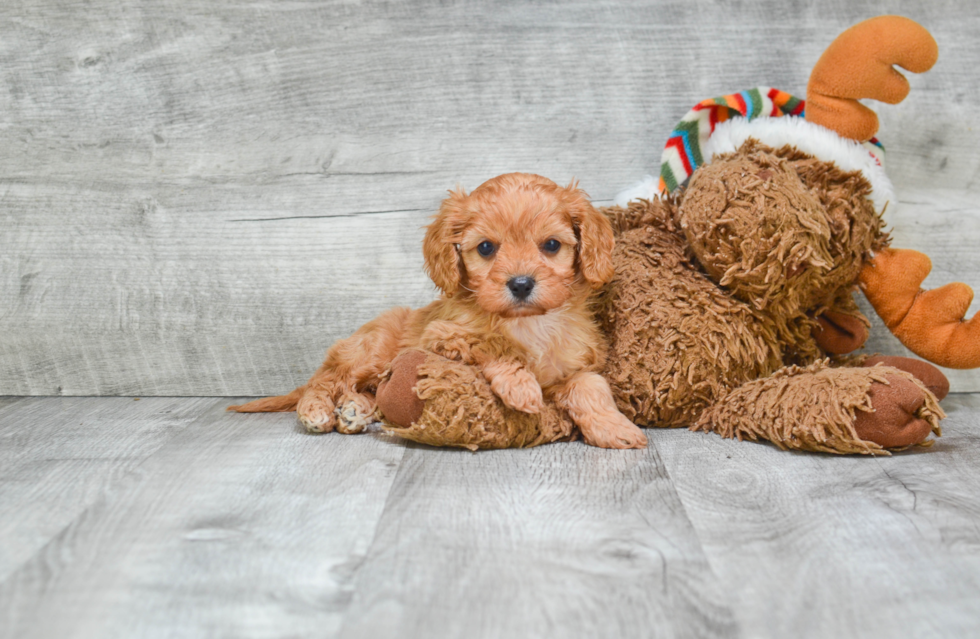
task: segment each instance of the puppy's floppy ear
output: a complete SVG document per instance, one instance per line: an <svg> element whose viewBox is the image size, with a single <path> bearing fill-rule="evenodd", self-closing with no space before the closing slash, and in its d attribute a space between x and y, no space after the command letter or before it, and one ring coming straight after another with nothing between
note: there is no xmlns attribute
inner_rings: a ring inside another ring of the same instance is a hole
<svg viewBox="0 0 980 639"><path fill-rule="evenodd" d="M423 252L426 272L440 290L450 297L459 290L461 282L461 260L457 247L460 233L465 225L466 220L465 205L466 193L458 186L442 203L439 210L428 227L423 243Z"/></svg>
<svg viewBox="0 0 980 639"><path fill-rule="evenodd" d="M614 245L614 236L610 220L592 206L585 192L577 188L577 184L574 180L566 189L566 203L579 241L578 256L581 273L593 288L598 288L610 280L614 274L614 267L612 261L612 253Z"/></svg>

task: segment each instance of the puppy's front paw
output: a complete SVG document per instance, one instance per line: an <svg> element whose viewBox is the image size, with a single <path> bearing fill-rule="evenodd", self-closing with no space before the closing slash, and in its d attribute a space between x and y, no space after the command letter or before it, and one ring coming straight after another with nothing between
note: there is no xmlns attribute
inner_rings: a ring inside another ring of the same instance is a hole
<svg viewBox="0 0 980 639"><path fill-rule="evenodd" d="M336 425L336 414L334 401L330 393L322 390L308 389L297 404L297 415L300 421L309 432L324 433L333 431Z"/></svg>
<svg viewBox="0 0 980 639"><path fill-rule="evenodd" d="M544 407L543 393L540 385L535 377L523 368L511 373L495 376L491 381L491 390L511 409L530 414L539 414Z"/></svg>
<svg viewBox="0 0 980 639"><path fill-rule="evenodd" d="M436 354L450 360L470 363L472 359L470 346L466 339L458 337L449 337L440 341L435 342L430 346L430 350Z"/></svg>
<svg viewBox="0 0 980 639"><path fill-rule="evenodd" d="M341 397L336 410L337 416L336 431L345 434L356 434L364 431L369 424L373 422L375 403L371 397L358 393L349 393Z"/></svg>
<svg viewBox="0 0 980 639"><path fill-rule="evenodd" d="M596 447L616 449L645 448L648 442L646 436L642 430L617 411L616 413L594 416L587 425L579 425L586 443Z"/></svg>

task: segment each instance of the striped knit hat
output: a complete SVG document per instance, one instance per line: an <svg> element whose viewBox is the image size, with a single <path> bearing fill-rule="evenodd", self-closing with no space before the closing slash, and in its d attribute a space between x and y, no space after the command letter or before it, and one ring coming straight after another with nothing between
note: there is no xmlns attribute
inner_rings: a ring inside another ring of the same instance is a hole
<svg viewBox="0 0 980 639"><path fill-rule="evenodd" d="M880 210L892 196L891 184L883 170L884 149L876 138L860 143L840 137L836 132L804 120L805 101L790 94L770 87L757 87L746 91L705 100L694 106L675 127L669 136L662 155L659 181L650 176L619 193L615 200L616 205L624 206L632 199L649 199L659 194L669 193L684 185L698 167L711 161L715 154L734 152L750 136L776 149L788 144L820 159L833 162L846 171L862 171L874 187L871 198Z"/></svg>

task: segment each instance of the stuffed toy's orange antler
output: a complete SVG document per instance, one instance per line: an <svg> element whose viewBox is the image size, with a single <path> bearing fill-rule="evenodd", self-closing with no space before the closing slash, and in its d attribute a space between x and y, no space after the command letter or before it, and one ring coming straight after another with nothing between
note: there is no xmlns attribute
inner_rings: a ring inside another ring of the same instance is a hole
<svg viewBox="0 0 980 639"><path fill-rule="evenodd" d="M952 283L933 290L922 290L920 285L931 270L931 261L925 254L906 249L883 249L861 270L860 286L875 310L895 336L914 353L932 362L949 368L962 369L980 367L980 320L977 315L968 321L963 319L974 297L972 289L963 283Z"/></svg>
<svg viewBox="0 0 980 639"><path fill-rule="evenodd" d="M835 131L843 137L863 142L874 136L878 129L878 119L875 113L856 100L863 98L871 98L891 104L901 102L909 92L909 85L904 76L892 67L896 65L915 73L925 72L934 65L938 57L938 47L930 33L915 21L899 16L879 16L862 22L846 30L828 47L812 70L807 89L805 119Z"/></svg>
<svg viewBox="0 0 980 639"><path fill-rule="evenodd" d="M807 91L806 119L836 132L843 137L863 142L873 137L878 128L878 117L857 101L862 98L870 98L893 104L902 101L909 93L909 83L892 65L917 73L928 71L938 59L938 45L926 29L910 19L898 16L882 16L864 21L843 32L824 52L811 73ZM937 364L951 368L980 368L980 320L963 321L973 297L973 290L963 283L952 283L934 290L924 290L919 287L931 269L931 261L923 254L909 250L884 249L863 267L860 277L861 286L875 310L901 342L918 355Z"/></svg>

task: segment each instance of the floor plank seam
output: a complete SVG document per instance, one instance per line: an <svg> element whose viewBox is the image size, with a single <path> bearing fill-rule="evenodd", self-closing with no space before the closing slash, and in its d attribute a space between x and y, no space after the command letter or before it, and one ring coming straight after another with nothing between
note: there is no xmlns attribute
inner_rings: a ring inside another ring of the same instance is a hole
<svg viewBox="0 0 980 639"><path fill-rule="evenodd" d="M374 552L378 539L378 532L381 525L389 508L394 490L403 471L405 459L409 449L422 448L423 446L383 432L364 435L373 436L379 439L386 439L392 445L402 447L402 454L398 461L398 467L388 488L388 492L372 531L371 539L363 556L359 559L356 569L352 571L349 579L350 583L355 585L347 604L347 608L344 612L342 621L335 636L340 637L344 636L345 630L348 626L348 612L359 593L357 586L359 574L364 565Z"/></svg>
<svg viewBox="0 0 980 639"><path fill-rule="evenodd" d="M720 575L718 571L717 566L713 563L710 555L707 551L700 532L693 519L689 514L688 506L685 500L683 493L679 488L673 476L666 465L665 458L660 448L657 444L655 438L652 437L648 439L648 445L652 444L662 471L669 480L672 488L683 511L683 515L689 524L695 536L699 548L710 570L715 579L720 581ZM737 622L737 618L734 614L734 608L731 608L734 617ZM731 606L731 600L727 603Z"/></svg>

